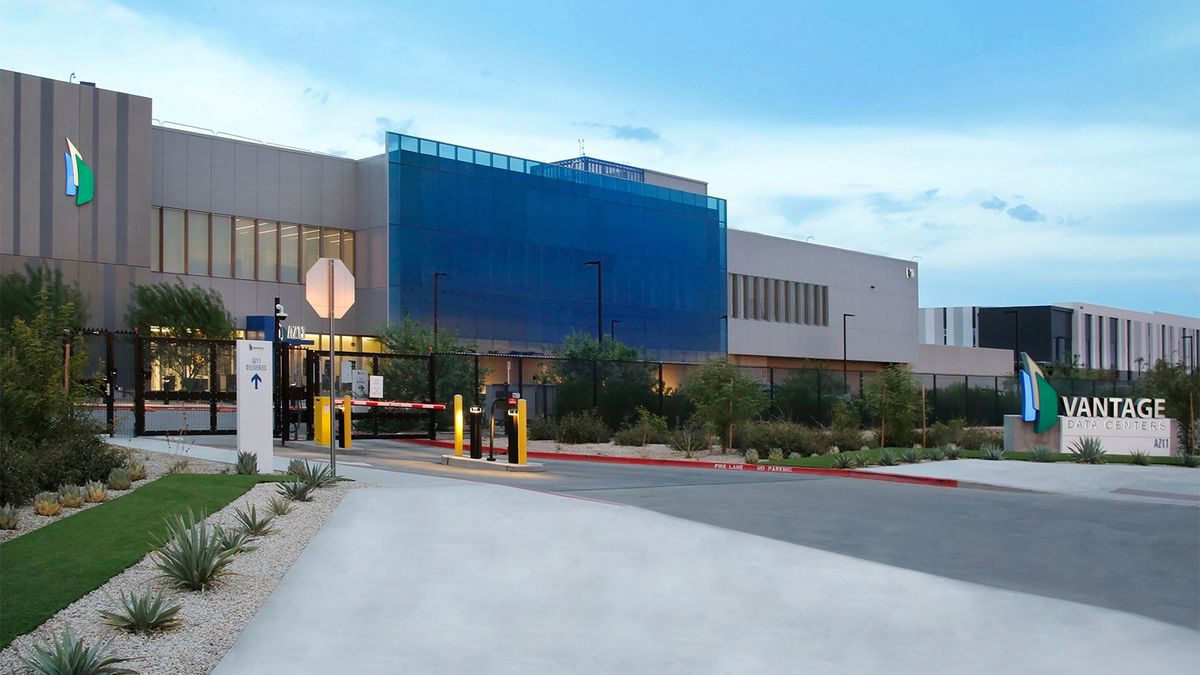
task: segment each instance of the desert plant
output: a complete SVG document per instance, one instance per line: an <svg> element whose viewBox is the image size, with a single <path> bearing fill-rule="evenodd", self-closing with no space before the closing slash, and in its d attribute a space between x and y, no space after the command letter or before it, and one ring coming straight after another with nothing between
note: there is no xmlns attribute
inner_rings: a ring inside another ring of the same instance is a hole
<svg viewBox="0 0 1200 675"><path fill-rule="evenodd" d="M281 498L277 496L272 496L267 504L267 511L277 517L287 515L293 509L293 505L289 500Z"/></svg>
<svg viewBox="0 0 1200 675"><path fill-rule="evenodd" d="M147 473L144 461L140 460L130 460L126 465L131 481L139 481L147 478Z"/></svg>
<svg viewBox="0 0 1200 675"><path fill-rule="evenodd" d="M975 449L982 450L985 445L995 445L1002 446L1003 442L1003 436L1002 432L993 429L978 427L972 427L964 430L961 434L958 443L961 447L968 449Z"/></svg>
<svg viewBox="0 0 1200 675"><path fill-rule="evenodd" d="M768 399L759 383L744 374L742 370L725 359L716 359L690 371L684 379L681 389L684 396L695 406L698 419L711 425L719 437L723 448L730 444L733 428L754 419L768 405Z"/></svg>
<svg viewBox="0 0 1200 675"><path fill-rule="evenodd" d="M63 507L70 508L78 508L83 505L86 496L83 487L76 485L61 485L58 491L59 502Z"/></svg>
<svg viewBox="0 0 1200 675"><path fill-rule="evenodd" d="M569 444L594 443L604 443L609 441L612 435L605 422L593 413L589 412L572 412L562 417L558 424L558 434L556 438L560 443Z"/></svg>
<svg viewBox="0 0 1200 675"><path fill-rule="evenodd" d="M156 568L178 588L190 590L204 590L229 572L226 568L236 552L224 549L219 533L202 520L198 522L189 509L187 518L178 514L166 519L169 535L160 542L160 548L153 553Z"/></svg>
<svg viewBox="0 0 1200 675"><path fill-rule="evenodd" d="M263 517L259 516L255 505L251 505L249 511L245 511L235 507L234 512L234 516L240 525L242 530L251 535L256 536L262 536L270 533L273 529L272 522L274 515L266 512Z"/></svg>
<svg viewBox="0 0 1200 675"><path fill-rule="evenodd" d="M214 536L218 543L222 551L234 554L255 550L256 547L251 545L252 537L248 532L237 528L226 528L218 524L213 526Z"/></svg>
<svg viewBox="0 0 1200 675"><path fill-rule="evenodd" d="M652 413L643 406L636 406L637 419L619 430L613 437L613 442L618 445L622 445L634 447L643 447L648 444L655 443L666 443L669 439L669 433L666 418Z"/></svg>
<svg viewBox="0 0 1200 675"><path fill-rule="evenodd" d="M299 459L293 459L289 461L286 473L290 475L300 476L305 467L305 462Z"/></svg>
<svg viewBox="0 0 1200 675"><path fill-rule="evenodd" d="M891 450L883 449L876 458L877 463L882 466L895 466L898 462L896 456Z"/></svg>
<svg viewBox="0 0 1200 675"><path fill-rule="evenodd" d="M235 468L236 473L240 475L253 475L258 473L257 457L254 453L239 451L236 459Z"/></svg>
<svg viewBox="0 0 1200 675"><path fill-rule="evenodd" d="M0 529L7 530L14 530L18 527L19 514L19 510L14 506L10 504L4 504L0 509Z"/></svg>
<svg viewBox="0 0 1200 675"><path fill-rule="evenodd" d="M690 458L696 453L708 449L710 445L710 436L706 427L699 424L690 424L685 427L675 431L671 436L669 445L674 451L683 453L686 458Z"/></svg>
<svg viewBox="0 0 1200 675"><path fill-rule="evenodd" d="M191 473L189 460L183 459L172 464L167 471L168 474L187 474Z"/></svg>
<svg viewBox="0 0 1200 675"><path fill-rule="evenodd" d="M323 488L333 484L347 479L340 477L334 475L331 466L327 464L312 464L305 462L297 475L297 479L313 488Z"/></svg>
<svg viewBox="0 0 1200 675"><path fill-rule="evenodd" d="M1050 448L1046 446L1035 446L1031 452L1031 460L1035 462L1050 463L1056 461L1056 453Z"/></svg>
<svg viewBox="0 0 1200 675"><path fill-rule="evenodd" d="M941 447L936 446L929 448L926 452L926 457L932 461L942 461L947 458L945 452Z"/></svg>
<svg viewBox="0 0 1200 675"><path fill-rule="evenodd" d="M920 450L916 448L908 448L903 451L900 458L902 462L911 464L920 462L922 458L922 454Z"/></svg>
<svg viewBox="0 0 1200 675"><path fill-rule="evenodd" d="M84 487L86 494L86 498L88 502L97 503L107 501L107 488L103 482L99 481L88 481Z"/></svg>
<svg viewBox="0 0 1200 675"><path fill-rule="evenodd" d="M756 464L759 462L760 458L757 450L751 448L746 450L744 455L745 463L750 464Z"/></svg>
<svg viewBox="0 0 1200 675"><path fill-rule="evenodd" d="M293 501L312 501L311 492L314 488L308 484L299 480L294 481L280 482L277 487L279 494Z"/></svg>
<svg viewBox="0 0 1200 675"><path fill-rule="evenodd" d="M856 468L865 468L879 463L877 458L872 455L869 450L865 448L854 454L854 463Z"/></svg>
<svg viewBox="0 0 1200 675"><path fill-rule="evenodd" d="M1177 463L1181 466L1193 468L1200 466L1200 453L1196 453L1181 451L1177 458Z"/></svg>
<svg viewBox="0 0 1200 675"><path fill-rule="evenodd" d="M1150 464L1150 454L1144 451L1134 451L1130 453L1131 462L1137 465L1146 466Z"/></svg>
<svg viewBox="0 0 1200 675"><path fill-rule="evenodd" d="M1101 440L1095 437L1083 437L1071 443L1071 445L1067 448L1077 463L1094 464L1101 464L1105 463L1105 459L1106 451L1103 450Z"/></svg>
<svg viewBox="0 0 1200 675"><path fill-rule="evenodd" d="M787 459L793 461L802 459L804 456L799 453L793 452L787 455Z"/></svg>
<svg viewBox="0 0 1200 675"><path fill-rule="evenodd" d="M33 648L34 653L31 659L21 658L22 662L36 673L44 675L115 675L137 672L116 665L130 659L114 657L110 655L111 638L92 647L86 647L82 641L74 637L69 630L65 630L59 637L53 637L49 645L38 645Z"/></svg>
<svg viewBox="0 0 1200 675"><path fill-rule="evenodd" d="M768 456L768 460L772 462L777 462L783 460L783 453L782 449L778 448L774 448L769 451Z"/></svg>
<svg viewBox="0 0 1200 675"><path fill-rule="evenodd" d="M832 455L834 468L841 469L853 469L856 465L855 459L853 455L848 453L837 453Z"/></svg>
<svg viewBox="0 0 1200 675"><path fill-rule="evenodd" d="M147 591L140 594L130 591L127 596L123 591L119 596L122 608L114 612L100 611L106 623L120 629L136 633L144 633L170 630L179 626L180 621L176 616L182 608L182 603L167 598L162 591Z"/></svg>
<svg viewBox="0 0 1200 675"><path fill-rule="evenodd" d="M109 472L107 483L109 489L116 490L126 490L130 489L132 482L129 473L127 469L118 467L113 469Z"/></svg>
<svg viewBox="0 0 1200 675"><path fill-rule="evenodd" d="M1003 460L1005 457L1005 452L1003 448L994 444L986 444L981 447L982 459L996 461Z"/></svg>
<svg viewBox="0 0 1200 675"><path fill-rule="evenodd" d="M50 517L58 515L61 511L62 507L56 492L45 491L38 494L34 500L34 511L39 515Z"/></svg>
<svg viewBox="0 0 1200 675"><path fill-rule="evenodd" d="M962 454L962 449L956 444L951 443L941 447L941 448L944 453L947 460L957 460L961 458Z"/></svg>

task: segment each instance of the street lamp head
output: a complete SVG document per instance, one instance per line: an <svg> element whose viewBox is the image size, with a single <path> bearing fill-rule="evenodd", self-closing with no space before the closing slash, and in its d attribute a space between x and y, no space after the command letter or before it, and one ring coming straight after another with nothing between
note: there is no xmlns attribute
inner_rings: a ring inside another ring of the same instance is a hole
<svg viewBox="0 0 1200 675"><path fill-rule="evenodd" d="M586 266L598 266L602 263L601 262L600 260L590 260L584 262L585 267Z"/></svg>

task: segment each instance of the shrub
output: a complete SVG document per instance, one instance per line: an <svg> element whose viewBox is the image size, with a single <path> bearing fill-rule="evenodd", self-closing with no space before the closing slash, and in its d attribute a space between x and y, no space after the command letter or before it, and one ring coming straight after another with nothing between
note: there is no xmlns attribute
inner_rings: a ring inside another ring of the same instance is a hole
<svg viewBox="0 0 1200 675"><path fill-rule="evenodd" d="M63 507L70 508L78 508L83 505L86 496L82 487L75 485L62 485L58 491L59 502Z"/></svg>
<svg viewBox="0 0 1200 675"><path fill-rule="evenodd" d="M607 443L611 438L611 432L604 422L592 412L574 412L566 415L559 421L559 435L557 439L560 443L571 444L594 443Z"/></svg>
<svg viewBox="0 0 1200 675"><path fill-rule="evenodd" d="M877 463L882 466L893 466L897 465L897 458L891 450L883 449L876 458Z"/></svg>
<svg viewBox="0 0 1200 675"><path fill-rule="evenodd" d="M179 626L180 621L176 616L182 608L182 603L170 600L160 591L146 592L139 595L131 591L127 597L123 592L119 596L122 608L114 612L100 611L106 623L120 629L136 633L144 633L170 630Z"/></svg>
<svg viewBox="0 0 1200 675"><path fill-rule="evenodd" d="M1106 451L1103 450L1101 442L1099 438L1091 437L1084 437L1076 441L1072 442L1068 449L1077 463L1096 464L1103 464L1105 460Z"/></svg>
<svg viewBox="0 0 1200 675"><path fill-rule="evenodd" d="M964 429L957 444L966 449L982 450L985 445L993 445L1002 446L1003 442L1003 434L999 431L985 428L975 427Z"/></svg>
<svg viewBox="0 0 1200 675"><path fill-rule="evenodd" d="M696 453L708 449L711 443L711 439L707 428L703 425L692 423L672 433L669 445L674 451L683 453L685 457L690 458Z"/></svg>
<svg viewBox="0 0 1200 675"><path fill-rule="evenodd" d="M917 448L907 448L901 454L901 460L902 462L911 464L920 462L922 458L922 453Z"/></svg>
<svg viewBox="0 0 1200 675"><path fill-rule="evenodd" d="M750 464L757 464L760 459L757 450L752 448L746 450L744 455L745 463Z"/></svg>
<svg viewBox="0 0 1200 675"><path fill-rule="evenodd" d="M312 488L322 488L347 479L333 475L332 465L324 464L312 464L305 462L297 475L297 479Z"/></svg>
<svg viewBox="0 0 1200 675"><path fill-rule="evenodd" d="M235 465L235 472L240 475L253 475L258 473L257 458L256 454L249 452L239 451L237 457Z"/></svg>
<svg viewBox="0 0 1200 675"><path fill-rule="evenodd" d="M643 406L636 406L638 419L619 430L613 439L615 444L636 447L642 447L651 443L666 443L669 439L669 432L666 418L652 413Z"/></svg>
<svg viewBox="0 0 1200 675"><path fill-rule="evenodd" d="M100 481L93 480L86 483L84 487L86 494L86 498L88 502L97 503L106 501L107 497L107 489L104 483Z"/></svg>
<svg viewBox="0 0 1200 675"><path fill-rule="evenodd" d="M759 383L744 375L741 369L724 359L715 359L689 372L683 382L681 389L683 394L696 408L696 416L716 430L723 448L728 442L732 428L755 419L768 404L767 397Z"/></svg>
<svg viewBox="0 0 1200 675"><path fill-rule="evenodd" d="M191 473L190 464L187 459L183 459L172 464L167 471L168 474L187 474Z"/></svg>
<svg viewBox="0 0 1200 675"><path fill-rule="evenodd" d="M961 458L962 454L962 449L958 446L952 443L946 445L941 448L944 453L947 460L957 460Z"/></svg>
<svg viewBox="0 0 1200 675"><path fill-rule="evenodd" d="M311 493L313 487L299 480L284 482L279 483L277 487L279 494L293 501L312 501Z"/></svg>
<svg viewBox="0 0 1200 675"><path fill-rule="evenodd" d="M880 438L880 445L885 445L885 441L897 445L906 445L910 443L915 428L922 426L919 422L921 411L921 388L906 365L888 365L878 372L864 387L863 396L867 409L874 420L881 420L885 431L885 438Z"/></svg>
<svg viewBox="0 0 1200 675"><path fill-rule="evenodd" d="M267 511L277 517L286 515L291 512L293 506L290 500L284 499L277 496L272 496L267 504Z"/></svg>
<svg viewBox="0 0 1200 675"><path fill-rule="evenodd" d="M833 455L833 467L839 469L853 469L856 465L855 459L853 455L848 453L837 453Z"/></svg>
<svg viewBox="0 0 1200 675"><path fill-rule="evenodd" d="M787 459L793 461L802 459L804 457L799 453L793 452L788 455Z"/></svg>
<svg viewBox="0 0 1200 675"><path fill-rule="evenodd" d="M226 568L233 558L235 552L224 549L219 533L202 520L197 522L190 509L187 518L177 515L166 518L169 534L161 543L161 547L153 553L156 569L176 587L188 590L204 590L229 572Z"/></svg>
<svg viewBox="0 0 1200 675"><path fill-rule="evenodd" d="M131 486L131 479L127 469L121 468L114 468L109 472L107 483L109 489L116 490L128 490Z"/></svg>
<svg viewBox="0 0 1200 675"><path fill-rule="evenodd" d="M1150 454L1144 451L1134 451L1130 453L1131 462L1137 465L1146 466L1150 464Z"/></svg>
<svg viewBox="0 0 1200 675"><path fill-rule="evenodd" d="M289 461L286 473L289 475L293 475L297 476L301 475L305 468L306 463L302 460L298 459L293 459Z"/></svg>
<svg viewBox="0 0 1200 675"><path fill-rule="evenodd" d="M111 638L92 647L86 647L82 641L75 638L68 629L61 636L53 639L48 646L37 645L33 649L34 653L31 659L21 658L22 662L35 672L44 675L115 675L136 672L116 665L131 659L114 657L110 655Z"/></svg>
<svg viewBox="0 0 1200 675"><path fill-rule="evenodd" d="M1177 463L1181 466L1193 468L1200 466L1200 453L1196 453L1181 451L1177 458Z"/></svg>
<svg viewBox="0 0 1200 675"><path fill-rule="evenodd" d="M558 425L556 419L549 417L541 417L530 420L527 427L527 432L529 440L557 440L559 435Z"/></svg>
<svg viewBox="0 0 1200 675"><path fill-rule="evenodd" d="M222 551L234 554L255 550L256 547L250 545L252 537L249 533L237 528L228 529L218 524L213 526L214 537Z"/></svg>
<svg viewBox="0 0 1200 675"><path fill-rule="evenodd" d="M261 518L257 513L256 506L251 505L249 511L245 511L235 507L234 514L235 519L241 525L241 529L247 533L254 536L262 536L270 533L273 529L271 523L274 517L273 514L267 513Z"/></svg>
<svg viewBox="0 0 1200 675"><path fill-rule="evenodd" d="M932 461L942 461L947 458L945 451L939 447L935 446L930 448L926 451L926 457Z"/></svg>
<svg viewBox="0 0 1200 675"><path fill-rule="evenodd" d="M864 468L881 463L878 458L874 457L867 449L863 449L854 455L854 465L859 468ZM889 457L892 457L894 465L894 457L887 451L883 451L888 453Z"/></svg>
<svg viewBox="0 0 1200 675"><path fill-rule="evenodd" d="M957 418L946 422L936 422L930 426L928 433L928 441L931 446L941 446L949 444L960 444L962 441L962 436L965 429L965 420L961 418Z"/></svg>
<svg viewBox="0 0 1200 675"><path fill-rule="evenodd" d="M94 429L81 425L68 430L53 438L38 439L0 435L0 502L23 503L40 491L57 489L62 484L81 485L92 479L103 480L112 469L125 463L127 451L107 444L93 434ZM0 428L5 434L10 431L8 418L0 418ZM61 389L61 370L58 381ZM61 369L61 354L58 363Z"/></svg>
<svg viewBox="0 0 1200 675"><path fill-rule="evenodd" d="M786 454L797 453L803 456L825 453L828 445L823 432L792 422L777 420L775 421L759 421L743 424L735 429L734 445L740 449L755 448L779 448Z"/></svg>
<svg viewBox="0 0 1200 675"><path fill-rule="evenodd" d="M0 529L7 530L14 530L18 527L19 514L19 510L14 506L10 504L4 504L0 509Z"/></svg>
<svg viewBox="0 0 1200 675"><path fill-rule="evenodd" d="M34 511L39 515L50 517L58 515L61 511L61 506L58 496L56 492L45 491L38 494L34 500Z"/></svg>
<svg viewBox="0 0 1200 675"><path fill-rule="evenodd" d="M140 460L130 460L126 465L131 481L139 481L147 478L147 473L144 461Z"/></svg>
<svg viewBox="0 0 1200 675"><path fill-rule="evenodd" d="M981 449L982 455L982 459L995 461L999 461L1005 459L1005 452L1002 447L994 444L986 444Z"/></svg>
<svg viewBox="0 0 1200 675"><path fill-rule="evenodd" d="M782 449L778 448L774 448L769 451L768 456L768 460L772 462L778 462L783 460L783 453Z"/></svg>
<svg viewBox="0 0 1200 675"><path fill-rule="evenodd" d="M1031 452L1031 460L1035 462L1050 463L1056 461L1056 453L1050 448L1046 446L1036 446Z"/></svg>

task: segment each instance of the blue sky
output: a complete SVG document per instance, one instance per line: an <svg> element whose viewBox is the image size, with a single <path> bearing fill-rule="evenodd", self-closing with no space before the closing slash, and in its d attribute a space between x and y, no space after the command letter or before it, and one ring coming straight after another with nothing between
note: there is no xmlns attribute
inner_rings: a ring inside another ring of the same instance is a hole
<svg viewBox="0 0 1200 675"><path fill-rule="evenodd" d="M36 2L13 0L0 6L0 67L64 79L71 75L155 98L155 117L357 158L377 153L384 128L547 161L573 156L582 137L589 154L707 180L712 193L729 199L730 226L916 260L921 267L921 304L1038 304L1068 300L1200 315L1200 3L737 2L340 2Z"/></svg>

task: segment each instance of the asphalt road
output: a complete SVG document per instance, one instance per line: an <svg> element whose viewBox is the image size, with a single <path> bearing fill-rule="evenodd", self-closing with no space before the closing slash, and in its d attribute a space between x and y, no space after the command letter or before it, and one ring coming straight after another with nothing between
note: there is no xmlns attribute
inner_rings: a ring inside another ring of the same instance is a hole
<svg viewBox="0 0 1200 675"><path fill-rule="evenodd" d="M348 451L339 451L339 461L368 464L374 468L407 471L506 485L631 505L682 518L950 578L1134 613L1200 631L1200 510L1194 507L1111 501L1023 492L918 486L849 479L548 460L545 474L489 474L437 465L442 449L385 441L367 441ZM275 449L286 456L327 458L327 450L293 447ZM779 570L779 579L803 583L804 570Z"/></svg>

